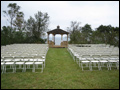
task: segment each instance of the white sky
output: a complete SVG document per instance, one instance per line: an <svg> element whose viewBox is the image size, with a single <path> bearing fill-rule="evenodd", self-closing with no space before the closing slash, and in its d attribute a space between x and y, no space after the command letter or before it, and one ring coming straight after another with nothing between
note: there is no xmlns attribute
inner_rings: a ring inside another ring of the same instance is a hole
<svg viewBox="0 0 120 90"><path fill-rule="evenodd" d="M5 25L6 26L10 24L6 22L8 21L3 17L3 10L7 10L7 5L10 3L17 3L17 5L21 6L20 12L21 10L25 15L25 20L27 20L30 16L34 17L34 13L35 14L39 11L46 13L47 12L50 17L50 21L49 28L51 30L55 29L57 26L58 25L59 25L61 29L66 30L68 26L69 28L72 20L73 21L81 22L81 26L83 26L88 23L89 24L90 24L93 30L98 27L102 24L103 25L111 25L115 27L119 27L119 1L1 1L1 27Z"/></svg>

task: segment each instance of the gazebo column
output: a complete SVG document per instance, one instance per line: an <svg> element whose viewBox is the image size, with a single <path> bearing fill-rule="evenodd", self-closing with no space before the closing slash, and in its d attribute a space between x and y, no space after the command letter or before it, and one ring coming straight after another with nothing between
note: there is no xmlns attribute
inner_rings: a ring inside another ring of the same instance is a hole
<svg viewBox="0 0 120 90"><path fill-rule="evenodd" d="M63 42L63 34L61 34L61 42Z"/></svg>
<svg viewBox="0 0 120 90"><path fill-rule="evenodd" d="M67 48L68 46L68 33L67 35Z"/></svg>
<svg viewBox="0 0 120 90"><path fill-rule="evenodd" d="M55 34L53 34L53 40L52 38L54 45L55 43Z"/></svg>
<svg viewBox="0 0 120 90"><path fill-rule="evenodd" d="M63 34L61 34L61 45L62 47L63 38Z"/></svg>
<svg viewBox="0 0 120 90"><path fill-rule="evenodd" d="M49 45L49 35L48 33L47 42Z"/></svg>
<svg viewBox="0 0 120 90"><path fill-rule="evenodd" d="M55 44L55 33L54 35L54 46Z"/></svg>

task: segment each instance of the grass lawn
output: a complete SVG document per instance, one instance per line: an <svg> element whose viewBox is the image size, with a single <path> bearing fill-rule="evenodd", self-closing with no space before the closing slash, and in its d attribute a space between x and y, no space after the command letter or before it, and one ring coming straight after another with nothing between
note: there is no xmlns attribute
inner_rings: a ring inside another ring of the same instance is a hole
<svg viewBox="0 0 120 90"><path fill-rule="evenodd" d="M1 74L1 89L119 89L119 70L115 70L107 71L109 70L95 71L82 71L82 69L74 62L72 58L68 52L66 48L50 48L47 54L46 61L46 66L44 69L43 73L34 73L30 71L22 73L22 72L15 73Z"/></svg>

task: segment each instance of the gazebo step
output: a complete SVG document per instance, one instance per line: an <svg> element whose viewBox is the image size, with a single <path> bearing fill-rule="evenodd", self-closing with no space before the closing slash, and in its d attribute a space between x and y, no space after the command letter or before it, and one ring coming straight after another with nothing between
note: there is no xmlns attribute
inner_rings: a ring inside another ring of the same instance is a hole
<svg viewBox="0 0 120 90"><path fill-rule="evenodd" d="M57 48L66 48L67 46L55 45L51 46L48 47Z"/></svg>

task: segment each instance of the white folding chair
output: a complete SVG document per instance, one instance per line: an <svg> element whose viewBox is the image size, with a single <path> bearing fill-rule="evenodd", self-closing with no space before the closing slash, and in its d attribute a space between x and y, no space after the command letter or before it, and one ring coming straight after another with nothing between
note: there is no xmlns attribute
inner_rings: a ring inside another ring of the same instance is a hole
<svg viewBox="0 0 120 90"><path fill-rule="evenodd" d="M108 61L109 63L109 65L110 71L112 67L114 67L118 69L119 69L119 55L111 55Z"/></svg>
<svg viewBox="0 0 120 90"><path fill-rule="evenodd" d="M15 71L14 69L15 65L14 67L14 62L5 62L4 65L4 73L6 73L6 72L8 73L11 72L6 70L11 69L13 70L12 73L16 72Z"/></svg>
<svg viewBox="0 0 120 90"><path fill-rule="evenodd" d="M90 61L91 66L90 64L91 68L92 71L94 67L94 71L97 66L98 70L100 70L100 64L99 59L100 61L100 55L94 55L96 54L92 55L90 60L91 62Z"/></svg>
<svg viewBox="0 0 120 90"><path fill-rule="evenodd" d="M90 61L86 58L89 58L90 55L82 55L81 58L78 59L80 59L79 66L81 61L81 66L83 72L84 68L89 68L89 70L91 70Z"/></svg>
<svg viewBox="0 0 120 90"><path fill-rule="evenodd" d="M21 68L23 73L24 71L24 63L25 63L22 58L23 57L21 57L17 56L19 57L14 57L14 60L13 60L15 63L15 73L17 68L18 69L21 70Z"/></svg>
<svg viewBox="0 0 120 90"><path fill-rule="evenodd" d="M45 56L38 56L34 57L34 59L35 63L36 61L39 62L43 62L44 67L45 69Z"/></svg>
<svg viewBox="0 0 120 90"><path fill-rule="evenodd" d="M32 58L34 57L24 57L23 61L25 62L24 65L24 72L26 72L26 69L32 69L32 72L35 72L34 61L29 61L34 59Z"/></svg>
<svg viewBox="0 0 120 90"><path fill-rule="evenodd" d="M13 59L13 57L9 56L5 56L4 58L4 62L11 62Z"/></svg>
<svg viewBox="0 0 120 90"><path fill-rule="evenodd" d="M34 72L36 72L36 69L41 69L41 74L43 71L43 62L34 62Z"/></svg>
<svg viewBox="0 0 120 90"><path fill-rule="evenodd" d="M77 62L78 63L79 54L75 53L74 55L76 63Z"/></svg>
<svg viewBox="0 0 120 90"><path fill-rule="evenodd" d="M107 67L108 71L109 69L109 62L108 61L110 56L108 55L101 55L100 64L100 69L101 71L103 67Z"/></svg>
<svg viewBox="0 0 120 90"><path fill-rule="evenodd" d="M12 72L14 73L14 64L13 57L11 56L5 56L4 59L4 73L11 73L8 71L6 71L12 69L13 71Z"/></svg>

